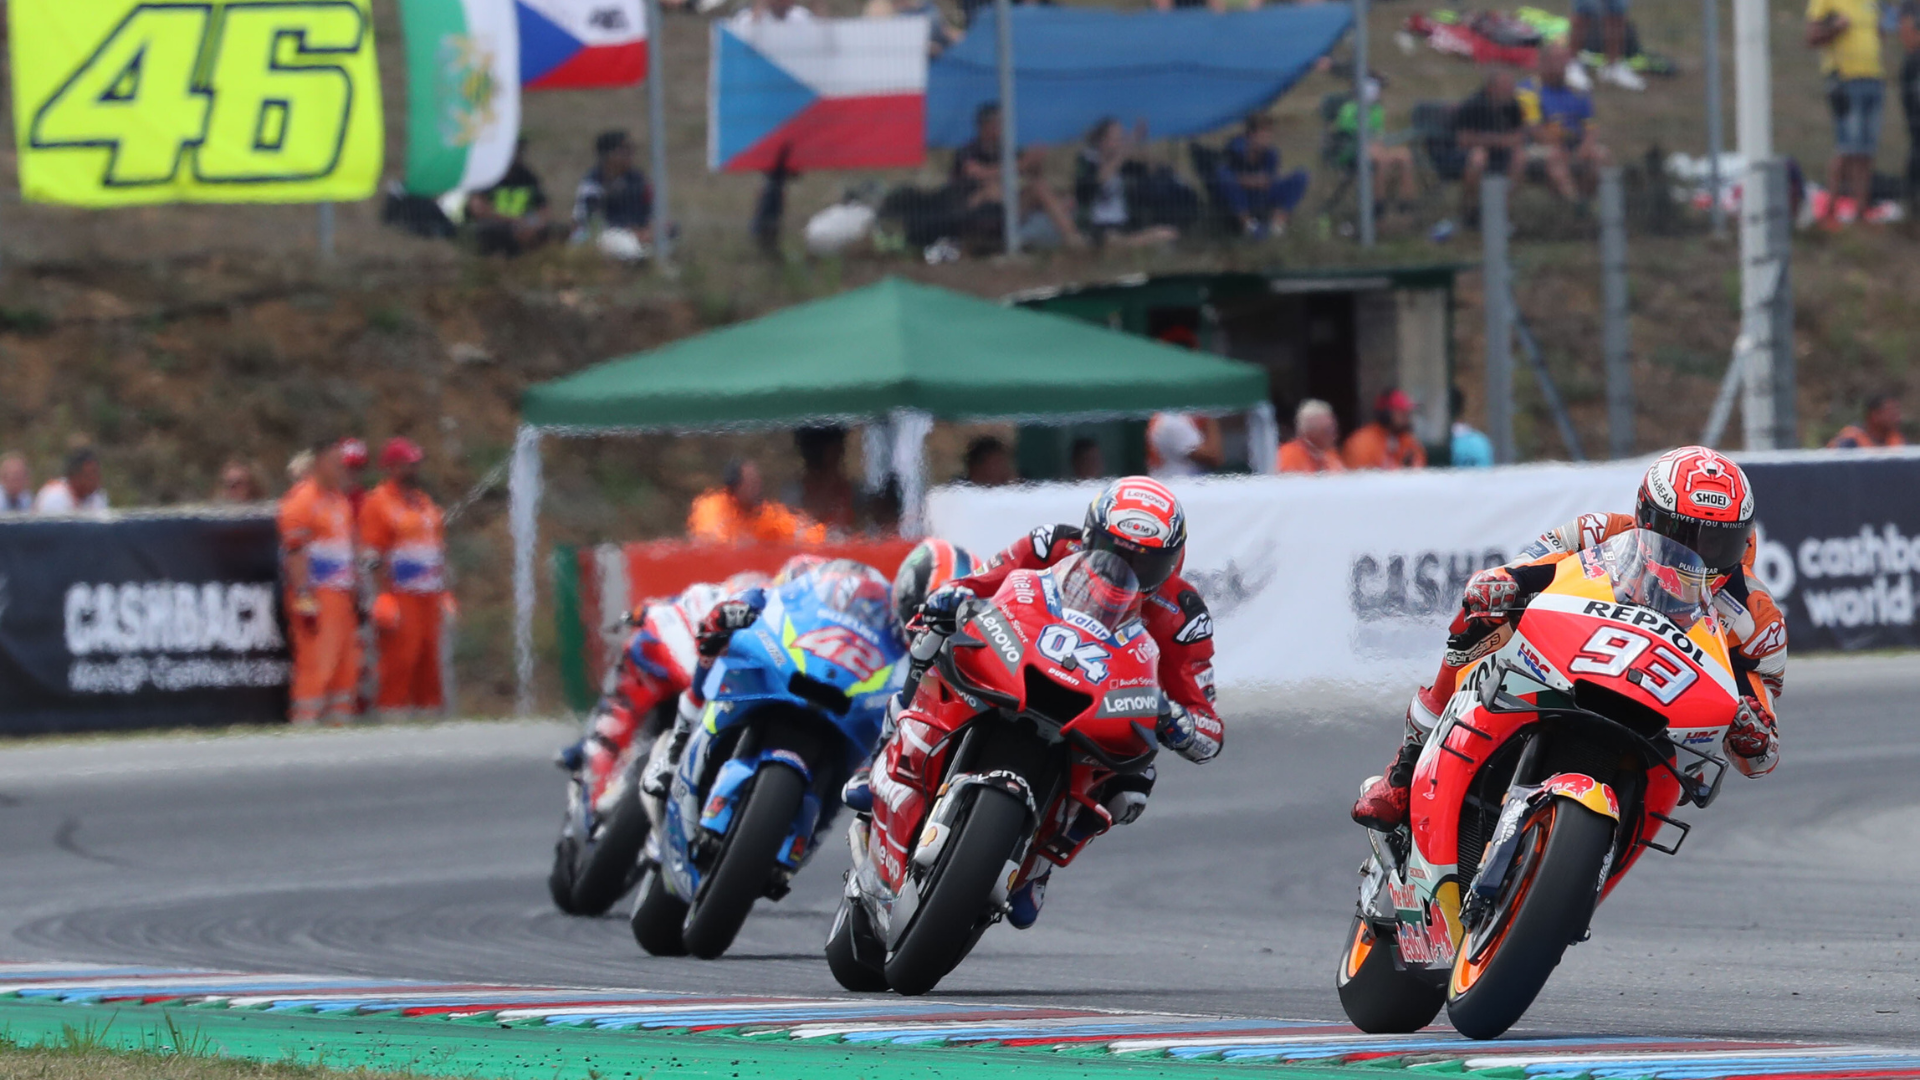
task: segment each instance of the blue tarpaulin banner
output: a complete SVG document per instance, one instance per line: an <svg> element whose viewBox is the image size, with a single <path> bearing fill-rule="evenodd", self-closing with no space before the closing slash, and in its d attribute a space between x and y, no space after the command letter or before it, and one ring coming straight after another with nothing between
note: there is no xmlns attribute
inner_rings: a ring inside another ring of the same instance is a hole
<svg viewBox="0 0 1920 1080"><path fill-rule="evenodd" d="M1289 5L1220 14L1202 9L1130 13L1022 4L1012 8L1017 135L1020 145L1064 143L1081 139L1097 120L1111 115L1130 127L1144 119L1153 138L1188 137L1217 130L1266 105L1288 89L1346 33L1352 21L1348 4ZM982 7L963 41L932 62L928 76L926 135L930 147L957 148L972 139L975 109L998 98L996 12Z"/></svg>

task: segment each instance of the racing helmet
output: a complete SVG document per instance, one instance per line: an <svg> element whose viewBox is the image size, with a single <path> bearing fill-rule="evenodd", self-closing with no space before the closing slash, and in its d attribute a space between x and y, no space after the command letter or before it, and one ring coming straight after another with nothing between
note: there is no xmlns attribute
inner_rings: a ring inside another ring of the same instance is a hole
<svg viewBox="0 0 1920 1080"><path fill-rule="evenodd" d="M753 570L746 570L730 575L720 586L726 596L737 597L751 589L757 588L764 589L771 586L772 580L766 573Z"/></svg>
<svg viewBox="0 0 1920 1080"><path fill-rule="evenodd" d="M803 553L792 556L779 568L772 581L774 587L782 586L820 567L828 561L824 556Z"/></svg>
<svg viewBox="0 0 1920 1080"><path fill-rule="evenodd" d="M930 593L957 579L969 576L976 571L974 560L963 548L944 540L928 538L913 548L899 566L892 583L892 605L896 626L906 627Z"/></svg>
<svg viewBox="0 0 1920 1080"><path fill-rule="evenodd" d="M1687 446L1665 453L1650 466L1639 489L1635 514L1636 526L1669 538L1698 554L1710 575L1718 579L1740 568L1748 548L1754 520L1754 498L1751 485L1740 468L1728 458L1705 446Z"/></svg>
<svg viewBox="0 0 1920 1080"><path fill-rule="evenodd" d="M1162 483L1142 475L1113 480L1091 503L1084 525L1084 540L1087 551L1112 551L1132 569L1142 593L1152 593L1177 572L1182 564L1187 533L1184 513L1176 497Z"/></svg>

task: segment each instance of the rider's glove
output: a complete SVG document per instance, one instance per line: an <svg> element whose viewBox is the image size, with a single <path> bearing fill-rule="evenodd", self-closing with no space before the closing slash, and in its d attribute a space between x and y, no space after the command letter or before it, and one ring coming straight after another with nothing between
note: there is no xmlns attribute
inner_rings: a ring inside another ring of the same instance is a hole
<svg viewBox="0 0 1920 1080"><path fill-rule="evenodd" d="M1159 741L1165 747L1196 763L1206 763L1219 753L1223 739L1223 728L1216 718L1195 714L1176 702L1169 702L1169 710L1159 721L1156 732Z"/></svg>
<svg viewBox="0 0 1920 1080"><path fill-rule="evenodd" d="M698 654L705 659L713 659L726 650L734 633L751 625L758 617L765 604L764 590L752 589L735 598L719 602L704 618L696 635Z"/></svg>
<svg viewBox="0 0 1920 1080"><path fill-rule="evenodd" d="M1743 696L1735 717L1725 737L1725 744L1730 752L1753 763L1764 762L1778 752L1778 738L1774 719L1762 702L1752 696Z"/></svg>
<svg viewBox="0 0 1920 1080"><path fill-rule="evenodd" d="M949 583L940 587L929 594L918 609L919 620L925 628L943 634L951 634L956 627L956 617L959 608L964 601L973 598L972 592Z"/></svg>
<svg viewBox="0 0 1920 1080"><path fill-rule="evenodd" d="M1519 586L1510 572L1502 566L1479 571L1468 582L1463 593L1463 609L1469 619L1499 618L1519 597Z"/></svg>

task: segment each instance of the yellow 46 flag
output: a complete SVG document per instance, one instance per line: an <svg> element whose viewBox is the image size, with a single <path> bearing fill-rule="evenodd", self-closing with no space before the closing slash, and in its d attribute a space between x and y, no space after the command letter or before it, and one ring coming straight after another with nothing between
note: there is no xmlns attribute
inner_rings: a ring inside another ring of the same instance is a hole
<svg viewBox="0 0 1920 1080"><path fill-rule="evenodd" d="M12 0L8 3L16 135L22 193L29 199L93 207L182 201L279 203L357 200L371 196L380 177L384 136L369 0L203 0L199 2L144 2L138 0Z"/></svg>

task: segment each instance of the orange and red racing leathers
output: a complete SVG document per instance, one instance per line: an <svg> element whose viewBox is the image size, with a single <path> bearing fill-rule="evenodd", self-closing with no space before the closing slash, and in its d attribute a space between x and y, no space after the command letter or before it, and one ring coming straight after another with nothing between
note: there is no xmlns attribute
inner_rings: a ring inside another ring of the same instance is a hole
<svg viewBox="0 0 1920 1080"><path fill-rule="evenodd" d="M642 602L626 620L633 628L608 676L600 709L596 710L593 733L586 746L595 799L611 779L616 764L632 743L638 730L662 704L671 706L692 684L699 662L696 639L701 622L726 593L720 585L700 583L670 598Z"/></svg>

